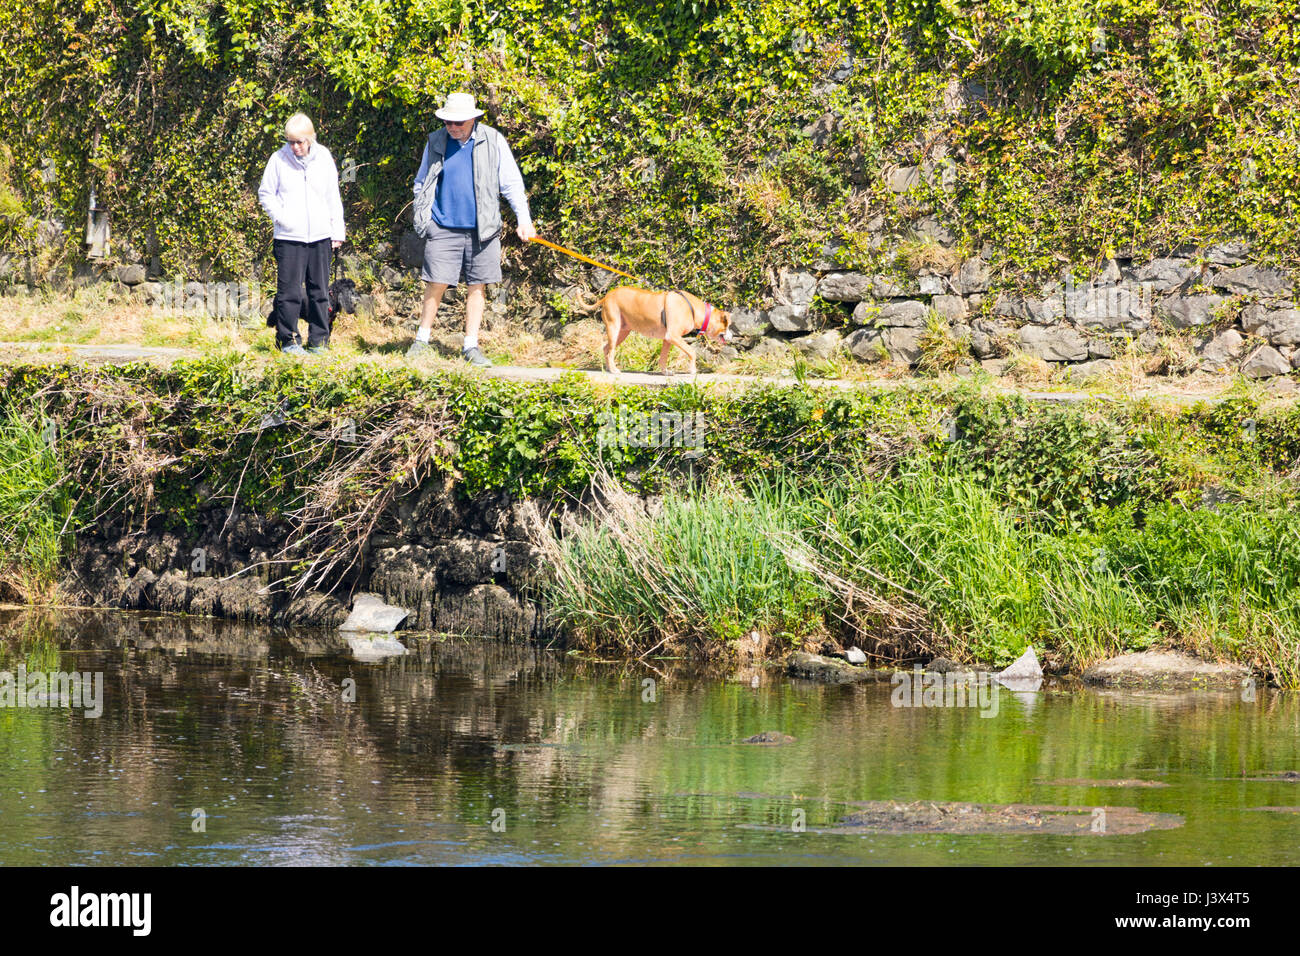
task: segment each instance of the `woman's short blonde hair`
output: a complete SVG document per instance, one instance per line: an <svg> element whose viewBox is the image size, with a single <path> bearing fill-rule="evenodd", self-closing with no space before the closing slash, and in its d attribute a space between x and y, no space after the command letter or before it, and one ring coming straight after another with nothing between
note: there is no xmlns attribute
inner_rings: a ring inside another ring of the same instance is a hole
<svg viewBox="0 0 1300 956"><path fill-rule="evenodd" d="M314 124L305 113L299 112L292 115L285 123L285 136L302 136L314 140L315 136Z"/></svg>

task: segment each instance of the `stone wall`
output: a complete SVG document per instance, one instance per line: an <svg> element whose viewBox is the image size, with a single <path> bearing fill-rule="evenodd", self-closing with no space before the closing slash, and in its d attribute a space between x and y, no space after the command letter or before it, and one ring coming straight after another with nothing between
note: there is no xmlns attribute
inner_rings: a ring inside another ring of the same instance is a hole
<svg viewBox="0 0 1300 956"><path fill-rule="evenodd" d="M932 269L904 278L823 269L791 270L781 274L768 309L739 309L733 317L740 349L758 353L780 351L784 342L812 359L826 359L842 348L861 362L891 362L912 367L921 362L926 338L944 337L994 374L1003 371L1007 356L1017 351L1069 368L1079 378L1104 370L1120 347L1152 351L1163 334L1189 334L1200 369L1213 372L1238 371L1250 378L1271 378L1300 368L1300 314L1292 278L1278 269L1251 262L1249 245L1235 241L1202 248L1186 247L1154 260L1116 255L1097 274L1080 281L1069 275L1047 281L1023 295L994 289L984 257L969 258L946 270ZM814 297L840 306L842 318L827 322L824 309L814 310Z"/></svg>
<svg viewBox="0 0 1300 956"><path fill-rule="evenodd" d="M193 532L116 527L108 523L80 534L59 590L64 603L149 610L227 618L257 624L337 627L347 616L352 594L369 591L412 613L402 627L516 640L538 640L553 634L531 585L542 569L541 553L528 541L529 510L537 506L498 495L472 503L459 499L450 479L434 479L396 503L380 524L388 530L371 536L356 566L328 593L316 590L294 593L294 576L277 559L292 533L287 525L252 513L232 514L224 507L203 512Z"/></svg>

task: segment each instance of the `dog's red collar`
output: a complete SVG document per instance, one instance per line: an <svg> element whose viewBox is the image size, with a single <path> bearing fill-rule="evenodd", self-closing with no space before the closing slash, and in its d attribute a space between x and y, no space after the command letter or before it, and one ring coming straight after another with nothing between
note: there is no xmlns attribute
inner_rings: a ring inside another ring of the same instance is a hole
<svg viewBox="0 0 1300 956"><path fill-rule="evenodd" d="M703 324L701 327L700 332L706 332L712 309L711 304L706 302L706 306Z"/></svg>

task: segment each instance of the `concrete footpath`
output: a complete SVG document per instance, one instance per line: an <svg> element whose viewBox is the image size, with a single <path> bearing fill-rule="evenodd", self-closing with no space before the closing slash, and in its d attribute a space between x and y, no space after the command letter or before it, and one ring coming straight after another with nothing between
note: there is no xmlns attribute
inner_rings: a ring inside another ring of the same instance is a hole
<svg viewBox="0 0 1300 956"><path fill-rule="evenodd" d="M660 388L684 383L741 387L758 383L787 386L798 385L800 380L789 376L762 376L701 372L694 376L680 373L665 377L657 373L624 372L617 376L601 371L546 367L524 367L497 365L481 373L490 377L516 381L553 382L576 372L593 382L612 385ZM117 364L146 361L167 365L180 358L195 357L200 353L190 349L125 345L83 345L43 342L0 342L0 363L38 358L59 361L75 361L90 364ZM1125 394L1030 390L989 383L988 390L1004 394L1018 394L1029 400L1068 403L1077 403L1093 399L1110 400L1146 398L1180 404L1220 400L1232 383L1225 379L1223 388L1216 392L1172 392L1146 388ZM868 388L881 389L904 388L924 380L910 378L872 379L857 381L807 378L802 383L810 387L840 389ZM1277 398L1286 399L1300 395L1298 390L1293 394L1279 394Z"/></svg>

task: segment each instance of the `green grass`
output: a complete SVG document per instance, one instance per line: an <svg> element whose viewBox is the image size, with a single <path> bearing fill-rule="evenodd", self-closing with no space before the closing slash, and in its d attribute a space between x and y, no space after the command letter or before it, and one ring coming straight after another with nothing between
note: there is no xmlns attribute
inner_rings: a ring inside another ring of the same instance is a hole
<svg viewBox="0 0 1300 956"><path fill-rule="evenodd" d="M581 642L598 647L611 642L635 654L663 644L694 643L708 651L755 629L792 646L812 638L846 640L904 659L927 652L1003 667L1031 645L1075 669L1114 654L1166 645L1246 663L1285 686L1300 685L1300 518L1290 511L1243 504L1208 512L1166 502L1140 514L1132 505L1096 508L1088 529L1025 519L971 475L913 460L886 478L851 472L831 481L779 472L738 487L726 482L696 496L670 495L653 519L625 505L604 509L597 520L553 542L557 573L548 597Z"/></svg>
<svg viewBox="0 0 1300 956"><path fill-rule="evenodd" d="M22 412L12 406L0 411L0 513L5 519L0 525L0 579L11 593L30 598L46 592L54 582L62 549L71 502L64 470L57 451L59 437L53 426L29 411Z"/></svg>
<svg viewBox="0 0 1300 956"><path fill-rule="evenodd" d="M809 572L793 567L780 550L778 540L796 528L780 501L745 497L733 483L719 484L710 495L698 499L669 496L659 514L650 518L635 499L606 482L600 522L568 529L563 538L550 537L546 542L559 584L551 590L549 608L579 644L598 649L610 646L624 653L643 654L703 638L705 651L741 639L755 629L795 644L818 627L819 610L832 595Z"/></svg>

